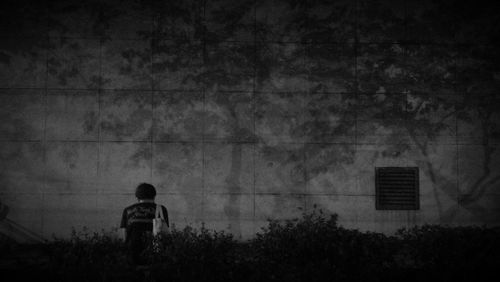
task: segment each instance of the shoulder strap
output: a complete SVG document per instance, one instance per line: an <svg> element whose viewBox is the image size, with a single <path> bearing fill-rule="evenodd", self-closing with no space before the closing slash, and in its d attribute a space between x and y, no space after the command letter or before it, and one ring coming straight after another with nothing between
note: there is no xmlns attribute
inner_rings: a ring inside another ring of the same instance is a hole
<svg viewBox="0 0 500 282"><path fill-rule="evenodd" d="M159 217L160 216L159 212L160 212L158 203L156 206L155 213L155 219Z"/></svg>
<svg viewBox="0 0 500 282"><path fill-rule="evenodd" d="M158 218L165 219L163 213L161 205L157 204L156 207L155 218Z"/></svg>

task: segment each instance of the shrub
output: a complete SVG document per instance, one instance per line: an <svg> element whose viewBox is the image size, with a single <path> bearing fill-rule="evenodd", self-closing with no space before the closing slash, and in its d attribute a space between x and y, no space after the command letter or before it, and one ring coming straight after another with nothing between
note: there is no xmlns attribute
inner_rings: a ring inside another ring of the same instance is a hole
<svg viewBox="0 0 500 282"><path fill-rule="evenodd" d="M401 243L402 247L397 254L400 268L411 268L418 269L422 277L439 277L445 280L477 279L489 275L500 263L500 233L498 230L484 227L470 226L466 227L452 227L433 225L425 225L408 228L404 228L397 231L396 235Z"/></svg>
<svg viewBox="0 0 500 282"><path fill-rule="evenodd" d="M158 281L400 281L424 281L438 278L442 280L481 280L494 272L500 263L500 233L498 229L482 227L450 227L431 225L400 229L394 236L348 229L338 225L336 215L324 215L319 209L300 218L281 221L273 220L251 240L243 242L235 240L231 234L202 228L198 230L188 226L181 230L173 228L170 234L155 238L144 252L150 263L151 274ZM39 272L29 271L33 273L43 273L53 281L130 281L137 279L136 272L127 264L125 244L107 233L91 233L84 230L80 232L73 231L70 240L56 239L44 246L49 259Z"/></svg>
<svg viewBox="0 0 500 282"><path fill-rule="evenodd" d="M188 226L182 230L172 229L170 234L165 235L159 240L160 244L155 247L152 244L146 251L153 266L153 271L156 276L175 281L226 281L231 280L234 270L234 265L238 263L238 251L240 244L234 239L232 235L224 232L212 231L202 227L199 231Z"/></svg>
<svg viewBox="0 0 500 282"><path fill-rule="evenodd" d="M325 217L321 210L309 214L305 214L301 220L295 219L282 222L276 221L270 221L268 227L264 228L262 233L259 233L253 243L256 254L259 267L264 278L272 280L289 281L303 281L311 279L315 281L332 281L332 279L339 281L372 279L377 273L392 265L391 248L390 244L394 241L379 233L363 233L356 230L349 230L337 225L337 215L332 215Z"/></svg>
<svg viewBox="0 0 500 282"><path fill-rule="evenodd" d="M56 238L45 246L50 259L49 270L57 277L59 281L125 281L124 278L130 276L131 272L127 266L126 255L126 249L124 243L120 240L103 231L102 233L95 232L90 233L86 228L79 232L73 231L69 240Z"/></svg>

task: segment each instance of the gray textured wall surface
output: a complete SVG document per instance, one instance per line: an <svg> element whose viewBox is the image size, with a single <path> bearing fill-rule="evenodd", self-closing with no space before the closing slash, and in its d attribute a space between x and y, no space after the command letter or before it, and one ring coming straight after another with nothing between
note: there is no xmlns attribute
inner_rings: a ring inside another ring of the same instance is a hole
<svg viewBox="0 0 500 282"><path fill-rule="evenodd" d="M158 201L166 205L176 226L191 225L228 230L239 236L250 237L271 218L279 219L299 216L317 206L324 211L338 213L342 226L390 233L401 226L421 224L500 224L500 65L498 16L493 8L478 2L408 0L404 1L361 0L351 1L234 0L174 1L105 0L73 1L2 1L0 43L0 202L9 207L8 218L43 236L69 236L72 225L79 231L84 225L93 230L117 228L123 208L133 202L134 187L141 182L152 182L158 189ZM420 211L375 211L375 166L418 166L420 170Z"/></svg>

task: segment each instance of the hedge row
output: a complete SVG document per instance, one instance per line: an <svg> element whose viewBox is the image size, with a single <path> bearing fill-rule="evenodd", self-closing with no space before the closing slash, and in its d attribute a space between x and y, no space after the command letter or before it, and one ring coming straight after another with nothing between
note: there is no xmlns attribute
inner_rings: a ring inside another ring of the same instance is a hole
<svg viewBox="0 0 500 282"><path fill-rule="evenodd" d="M197 230L190 227L173 231L162 238L161 244L147 249L145 253L149 260L150 277L156 281L403 281L426 281L430 279L462 281L481 280L493 273L500 264L500 230L483 227L449 227L429 225L400 230L391 236L377 233L345 229L337 224L337 215L326 216L318 211L299 219L283 221L271 221L254 239L243 242L235 240L231 234L204 229ZM48 259L36 268L32 268L31 274L37 273L39 281L43 276L52 281L131 281L141 279L140 274L127 264L125 247L122 241L105 234L75 234L68 240L56 240L43 246Z"/></svg>

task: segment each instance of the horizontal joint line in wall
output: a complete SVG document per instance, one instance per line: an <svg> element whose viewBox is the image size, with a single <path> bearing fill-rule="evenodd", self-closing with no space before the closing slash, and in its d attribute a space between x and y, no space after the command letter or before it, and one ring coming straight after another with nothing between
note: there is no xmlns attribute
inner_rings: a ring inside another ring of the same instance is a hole
<svg viewBox="0 0 500 282"><path fill-rule="evenodd" d="M59 143L98 143L101 141L97 140L65 140L51 139L47 139L46 142Z"/></svg>
<svg viewBox="0 0 500 282"><path fill-rule="evenodd" d="M49 139L45 142L64 143L145 143L166 144L186 144L184 143L193 144L248 144L265 145L265 143L260 142L229 140L219 139L205 140L201 139L197 140L124 140L67 140ZM321 142L281 142L275 145L301 145L305 146L310 145L358 145L367 146L380 145L380 143L374 142L332 142L325 141ZM44 141L40 139L6 139L0 141L6 143L12 142L27 143L39 143ZM470 146L481 147L485 144L479 143L459 143L460 146ZM432 145L458 145L454 143L440 142L431 142ZM412 142L397 142L393 144L408 145L412 145ZM494 142L490 143L490 145L495 147L500 145L500 143Z"/></svg>
<svg viewBox="0 0 500 282"><path fill-rule="evenodd" d="M6 142L6 143L10 142L14 142L23 143L23 142L28 143L39 143L44 141L40 139L28 139L24 140L20 139L6 139L4 140L0 140L0 142Z"/></svg>
<svg viewBox="0 0 500 282"><path fill-rule="evenodd" d="M356 92L313 92L309 90L295 91L263 91L257 90L255 91L246 91L248 92L252 92L256 94L290 94L301 95L299 94L306 95L316 94L335 95L356 95Z"/></svg>
<svg viewBox="0 0 500 282"><path fill-rule="evenodd" d="M375 197L375 194L346 194L324 193L285 193L287 192L280 193L264 192L250 193L252 192L244 193L218 193L208 192L207 195L241 195L250 196L254 195L259 196L291 196L312 197L324 196L328 197L332 196L345 197ZM49 195L114 195L133 196L135 194L131 192L107 191L99 190L98 191L78 192L64 192L50 191L32 192L34 193L26 192L14 193L0 192L0 195L38 195L42 194ZM201 196L201 191L193 191L191 192L165 192L157 193L157 196L182 195L195 195L200 194Z"/></svg>
<svg viewBox="0 0 500 282"><path fill-rule="evenodd" d="M41 87L0 87L0 90L44 90L47 88ZM5 93L0 92L0 95L5 95Z"/></svg>
<svg viewBox="0 0 500 282"><path fill-rule="evenodd" d="M307 193L279 192L274 192L276 193L270 192L256 192L255 195L264 196L306 196L304 197L311 196L336 196L357 197L373 197L376 195L372 194L349 194L329 193Z"/></svg>
<svg viewBox="0 0 500 282"><path fill-rule="evenodd" d="M95 191L89 192L66 192L48 191L42 191L42 194L47 195L69 195L73 196L84 195L96 195L100 193ZM38 193L34 193L32 194L36 194ZM25 194L27 194L26 192Z"/></svg>
<svg viewBox="0 0 500 282"><path fill-rule="evenodd" d="M200 93L204 91L202 89L198 90L193 90L185 89L187 90L181 89L166 89L162 90L160 89L156 89L152 91L155 92L159 94L161 94L165 92L169 94L171 94L169 92L176 93L180 92L195 93ZM243 93L241 94L253 93L253 91L251 90L217 90L216 94L217 93ZM206 91L204 92L209 92L206 94L210 94L213 92Z"/></svg>
<svg viewBox="0 0 500 282"><path fill-rule="evenodd" d="M138 91L143 92L154 92L160 94L163 92L168 93L180 93L184 92L189 93L194 93L203 92L203 88L197 89L162 89L154 88L150 89L118 88L63 88L51 87L47 88L41 87L0 87L0 90L36 90L59 91L112 91L121 92L119 91L128 92ZM357 92L326 92L328 91L312 92L307 90L299 91L265 91L243 90L218 90L217 93L244 93L267 94L315 94L338 95L355 95ZM395 92L391 93L385 93L386 95L395 94L406 94L404 93ZM0 93L1 96L4 93Z"/></svg>
<svg viewBox="0 0 500 282"><path fill-rule="evenodd" d="M376 195L374 194L353 194L331 193L304 193L282 192L255 192L257 193L249 192L225 192L207 191L206 194L209 195L292 195L313 196L341 196L354 197L358 196L363 197L371 197ZM168 192L165 194L169 194Z"/></svg>
<svg viewBox="0 0 500 282"><path fill-rule="evenodd" d="M17 36L7 35L0 35L0 38L5 39L39 39L43 40L58 39L89 40L117 40L132 41L157 40L161 40L176 41L180 39L187 42L201 42L204 40L208 43L247 43L263 44L267 43L272 44L290 44L313 45L356 45L350 40L341 41L339 40L277 40L253 40L231 40L202 39L186 39L181 37L169 36L160 36L153 31L148 34L146 38L138 36L139 37L114 37L109 35L89 36L54 36L47 33L41 35L29 36L25 36L21 35ZM389 40L385 41L375 40L368 41L362 40L357 42L358 45L378 44L379 45L407 45L430 46L497 46L499 43L479 42L463 42L459 41L449 42L444 42L408 40Z"/></svg>
<svg viewBox="0 0 500 282"><path fill-rule="evenodd" d="M47 87L49 88L41 87L0 87L0 90L32 90L63 91L101 91L132 92L136 91L145 92L158 92L160 95L162 91L167 93L171 92L176 93L181 92L192 93L203 92L203 87L196 89L166 89L150 88L146 89L138 88L67 88ZM244 93L267 94L314 94L337 95L379 95L373 91L363 92L364 91L359 92L339 91L340 92L319 91L317 92L309 90L293 91L281 91L239 90L218 90L217 93ZM392 92L387 92L383 95L405 95L409 93L402 91L396 91ZM441 97L445 96L452 97L463 95L464 93L459 94L454 94L438 95ZM490 93L474 92L475 95L490 94ZM423 95L427 93L412 93L412 95ZM0 95L9 94L0 92Z"/></svg>

